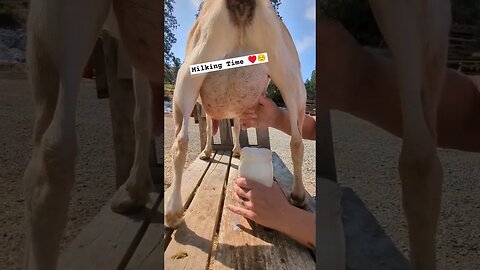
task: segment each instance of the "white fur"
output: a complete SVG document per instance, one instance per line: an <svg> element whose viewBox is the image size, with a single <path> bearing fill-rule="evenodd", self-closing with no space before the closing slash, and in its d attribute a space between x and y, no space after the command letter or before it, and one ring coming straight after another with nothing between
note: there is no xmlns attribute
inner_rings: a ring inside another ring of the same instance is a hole
<svg viewBox="0 0 480 270"><path fill-rule="evenodd" d="M175 139L172 150L174 170L170 196L166 198L165 211L165 226L175 228L182 222L183 206L180 194L183 169L185 162L189 139L188 134L188 125L191 112L195 103L199 96L200 89L205 78L206 74L191 76L189 72L189 65L221 59L236 50L243 49L259 52L268 52L270 62L265 64L269 76L278 87L280 91L288 109L292 135L290 144L294 171L294 185L292 193L295 202L301 205L305 204L305 191L302 179L302 167L304 150L301 132L305 113L306 93L302 79L298 55L291 37L283 23L279 19L267 0L257 0L255 14L253 20L246 31L242 32L231 21L224 1L206 0L203 6L203 10L191 31L188 39L185 61L178 73L175 88L173 110L176 129ZM208 119L206 125L211 125Z"/></svg>
<svg viewBox="0 0 480 270"><path fill-rule="evenodd" d="M36 117L33 138L33 153L24 176L26 207L26 220L29 228L26 246L26 270L55 270L60 242L66 221L71 189L74 183L75 171L75 160L77 153L77 141L75 127L75 119L77 99L82 72L111 6L111 0L31 0L28 27L28 52L29 74L33 90ZM152 186L148 164L150 146L151 126L150 91L148 83L153 78L144 75L135 68L133 74L136 103L134 119L136 141L134 162L128 179L115 195L112 207L115 211L124 212L145 204ZM136 60L134 51L129 50L132 60ZM115 0L121 5L123 0ZM142 70L149 70L139 65Z"/></svg>

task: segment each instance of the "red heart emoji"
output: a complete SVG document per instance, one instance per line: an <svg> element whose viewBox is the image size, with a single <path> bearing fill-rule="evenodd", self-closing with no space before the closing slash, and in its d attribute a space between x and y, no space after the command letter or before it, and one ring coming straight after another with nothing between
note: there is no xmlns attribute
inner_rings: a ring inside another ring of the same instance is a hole
<svg viewBox="0 0 480 270"><path fill-rule="evenodd" d="M256 56L254 55L250 56L249 55L248 60L252 63L254 63L256 60Z"/></svg>

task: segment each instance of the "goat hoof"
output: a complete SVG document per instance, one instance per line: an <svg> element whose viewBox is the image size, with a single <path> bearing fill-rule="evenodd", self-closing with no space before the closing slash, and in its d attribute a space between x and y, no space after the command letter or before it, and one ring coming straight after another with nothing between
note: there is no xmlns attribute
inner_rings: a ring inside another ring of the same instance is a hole
<svg viewBox="0 0 480 270"><path fill-rule="evenodd" d="M111 210L116 213L123 214L127 214L137 212L145 207L146 204L149 199L148 195L141 198L133 198L127 190L122 186L114 195L111 205Z"/></svg>
<svg viewBox="0 0 480 270"><path fill-rule="evenodd" d="M179 227L183 222L184 221L183 216L183 211L179 211L181 212L166 213L165 215L164 224L166 228L175 229Z"/></svg>
<svg viewBox="0 0 480 270"><path fill-rule="evenodd" d="M199 157L201 160L209 160L211 156L211 153L203 151Z"/></svg>
<svg viewBox="0 0 480 270"><path fill-rule="evenodd" d="M307 204L306 196L304 192L303 195L304 196L297 196L292 193L290 196L290 200L289 200L291 204L299 208L305 208Z"/></svg>
<svg viewBox="0 0 480 270"><path fill-rule="evenodd" d="M240 154L241 150L239 149L233 149L233 157L240 157Z"/></svg>

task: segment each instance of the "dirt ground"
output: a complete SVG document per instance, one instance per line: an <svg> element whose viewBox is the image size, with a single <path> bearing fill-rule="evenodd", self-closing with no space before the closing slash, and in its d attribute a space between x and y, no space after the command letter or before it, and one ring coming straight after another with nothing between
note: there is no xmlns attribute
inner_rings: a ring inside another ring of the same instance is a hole
<svg viewBox="0 0 480 270"><path fill-rule="evenodd" d="M397 164L401 143L399 139L372 125L347 114L339 112L333 112L332 121L337 170L340 185L351 187L364 202L366 206L374 215L387 234L404 254L408 257L408 238L406 221L401 206L400 180L398 175ZM471 153L443 149L439 151L441 160L444 166L444 174L443 197L440 224L438 232L438 269L480 269L480 196L480 153Z"/></svg>
<svg viewBox="0 0 480 270"><path fill-rule="evenodd" d="M24 201L22 187L22 177L31 154L31 134L33 123L32 99L25 75L2 74L0 78L0 204L0 269L22 269L24 250ZM70 204L69 219L62 247L71 241L80 232L81 228L89 222L112 195L115 189L113 144L112 139L108 100L97 100L94 82L89 80L83 81L78 103L77 128L80 150L77 160L76 175L76 184L73 190L73 197Z"/></svg>
<svg viewBox="0 0 480 270"><path fill-rule="evenodd" d="M345 114L333 112L333 127L338 175L341 185L350 187L359 195L400 250L407 253L408 243L405 219L400 206L400 187L397 170L397 162L400 140L367 123ZM31 153L31 132L33 120L32 101L25 75L0 75L0 258L0 269L22 269L24 234L22 176ZM68 244L95 215L114 192L114 160L108 100L97 100L93 81L83 81L78 104L77 125L80 147L80 153L77 161L76 182L70 207L69 220L62 246ZM451 150L441 150L441 159L445 166L444 195L438 246L439 269L480 269L480 178L480 154L462 152ZM314 195L315 149L315 142L307 142L305 149L305 166L304 171L307 190ZM288 146L288 137L271 129L272 147L291 169ZM172 141L173 127L171 117L167 115L165 119L166 127L165 134L166 156L165 160L166 184L170 183L170 155L169 151ZM200 152L198 141L198 127L192 124L190 128L191 150L187 159L191 162Z"/></svg>

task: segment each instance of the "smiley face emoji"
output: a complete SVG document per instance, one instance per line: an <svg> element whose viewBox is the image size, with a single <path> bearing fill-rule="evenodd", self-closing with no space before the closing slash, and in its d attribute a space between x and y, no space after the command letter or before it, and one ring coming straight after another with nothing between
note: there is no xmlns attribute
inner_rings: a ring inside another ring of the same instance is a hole
<svg viewBox="0 0 480 270"><path fill-rule="evenodd" d="M267 59L266 58L264 54L259 54L258 56L258 60L259 62L263 62Z"/></svg>

